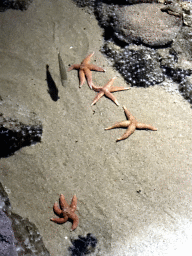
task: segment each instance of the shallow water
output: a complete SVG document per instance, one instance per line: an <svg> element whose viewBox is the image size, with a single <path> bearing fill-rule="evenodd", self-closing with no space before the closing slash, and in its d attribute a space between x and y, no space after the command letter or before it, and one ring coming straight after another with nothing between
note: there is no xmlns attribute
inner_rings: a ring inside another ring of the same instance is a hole
<svg viewBox="0 0 192 256"><path fill-rule="evenodd" d="M170 235L181 240L181 232L184 231L183 240L186 236L186 223L191 221L191 159L192 145L191 141L192 113L190 105L178 94L171 94L159 86L144 88L135 88L114 94L122 106L118 107L104 96L94 107L89 106L96 94L85 83L80 90L77 71L69 71L66 89L61 85L58 60L58 47L65 65L80 63L88 53L95 52L91 62L106 69L106 73L92 73L94 84L101 86L114 76L119 75L113 85L127 86L122 77L110 66L108 61L99 51L103 41L102 32L93 16L76 7L71 1L67 0L53 5L51 1L34 1L26 12L22 12L10 10L2 13L0 18L2 22L0 39L1 51L3 57L0 83L3 102L0 110L6 115L24 120L28 113L35 113L42 123L43 127L42 142L35 145L22 148L9 158L1 158L0 163L1 180L9 192L9 196L14 212L31 221L37 226L45 244L51 255L68 255L73 239L78 239L79 235L85 237L90 233L97 239L94 255L131 255L135 252L145 251L147 256L161 249L169 254ZM62 192L69 202L75 193L78 199L78 214L80 221L79 226L74 232L70 232L71 222L59 226L49 220L54 214L51 208ZM137 131L125 141L115 143L116 139L124 133L123 129L107 131L103 129L118 121L125 120L123 106L124 104L139 121L153 125L158 128L158 132L148 131ZM47 91L46 70L47 63L51 75L58 89L59 100L53 101ZM174 248L180 250L178 242ZM58 28L54 31L54 22Z"/></svg>

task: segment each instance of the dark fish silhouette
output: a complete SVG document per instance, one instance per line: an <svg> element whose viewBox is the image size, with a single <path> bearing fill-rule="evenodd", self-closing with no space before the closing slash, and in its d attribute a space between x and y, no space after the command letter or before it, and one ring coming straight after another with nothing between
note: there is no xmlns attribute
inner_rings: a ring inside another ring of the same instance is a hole
<svg viewBox="0 0 192 256"><path fill-rule="evenodd" d="M53 101L57 101L59 98L58 93L58 89L50 73L49 69L49 65L46 65L46 77L48 88L48 92Z"/></svg>

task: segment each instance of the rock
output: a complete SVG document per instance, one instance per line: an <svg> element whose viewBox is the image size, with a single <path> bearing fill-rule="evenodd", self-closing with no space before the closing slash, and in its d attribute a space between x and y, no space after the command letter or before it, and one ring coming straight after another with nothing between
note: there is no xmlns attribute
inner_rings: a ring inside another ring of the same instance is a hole
<svg viewBox="0 0 192 256"><path fill-rule="evenodd" d="M104 46L102 50L108 57L112 58L114 67L122 74L126 81L132 85L147 87L155 84L160 83L164 80L164 76L160 67L160 62L158 53L153 49L141 45L137 46L133 45L127 46L123 49L118 49L114 43L114 46L111 42L107 42Z"/></svg>
<svg viewBox="0 0 192 256"><path fill-rule="evenodd" d="M164 71L166 72L163 72L175 82L182 84L184 84L186 80L185 79L186 77L191 75L192 71L190 70L186 70L179 68L174 68L176 69L169 67L167 64L167 67L165 64L160 67L164 68Z"/></svg>
<svg viewBox="0 0 192 256"><path fill-rule="evenodd" d="M184 26L185 25L191 27L192 25L192 16L191 11L192 7L192 3L188 2L177 1L169 0L170 1L165 1L165 5L161 8L162 11L166 11L168 14L178 16L178 17L182 17Z"/></svg>
<svg viewBox="0 0 192 256"><path fill-rule="evenodd" d="M162 4L155 4L141 3L141 1L111 0L73 0L76 2L95 8L95 13L101 25L105 30L105 42L101 50L111 59L114 67L118 70L128 83L134 85L147 87L156 83L160 83L166 79L174 84L174 91L177 84L177 91L180 91L185 98L192 102L192 80L191 82L192 66L191 62L192 60L192 3L176 0L162 0L154 1ZM143 43L139 46L131 43ZM140 4L129 5L134 2Z"/></svg>
<svg viewBox="0 0 192 256"><path fill-rule="evenodd" d="M165 0L98 0L100 1L96 0L73 0L78 6L82 7L89 6L87 7L95 5L95 2L104 2L108 4L112 4L125 5L135 4L144 3L153 3L161 1L163 1L163 4Z"/></svg>
<svg viewBox="0 0 192 256"><path fill-rule="evenodd" d="M179 89L181 93L184 97L186 99L191 103L192 103L192 76L191 76L187 78L185 83L181 83L180 82Z"/></svg>
<svg viewBox="0 0 192 256"><path fill-rule="evenodd" d="M190 15L192 6L192 3L190 2L180 2L180 5L182 9L185 14Z"/></svg>
<svg viewBox="0 0 192 256"><path fill-rule="evenodd" d="M97 239L93 234L89 233L88 232L87 236L83 237L84 236L79 236L78 239L71 239L72 245L73 246L69 247L69 251L71 256L77 256L77 255L81 256L93 253L95 252L95 250L97 243Z"/></svg>
<svg viewBox="0 0 192 256"><path fill-rule="evenodd" d="M188 59L190 58L187 58L188 53L184 54L184 49L182 44L183 40L177 39L172 46L166 49L158 49L158 52L161 58L161 67L163 71L163 73L168 79L172 81L178 85L178 89L185 99L187 99L191 104L192 102L192 64ZM183 28L186 33L186 29L189 30L189 28ZM182 32L181 35L182 37ZM190 50L189 48L188 51Z"/></svg>
<svg viewBox="0 0 192 256"><path fill-rule="evenodd" d="M19 256L23 255L38 256L50 256L49 252L44 245L42 238L36 226L26 218L23 218L17 214L13 213L11 209L11 205L8 196L0 181L0 256L14 256L18 255Z"/></svg>
<svg viewBox="0 0 192 256"><path fill-rule="evenodd" d="M183 21L186 26L192 27L192 15L183 14Z"/></svg>
<svg viewBox="0 0 192 256"><path fill-rule="evenodd" d="M179 3L175 3L174 1L174 3L163 5L165 6L161 7L161 11L166 12L171 15L177 16L178 17L182 17L183 14L181 6L180 7Z"/></svg>
<svg viewBox="0 0 192 256"><path fill-rule="evenodd" d="M157 0L104 0L103 2L110 4L126 5L136 4L147 3L154 3L159 1Z"/></svg>
<svg viewBox="0 0 192 256"><path fill-rule="evenodd" d="M0 158L2 157L6 157L12 155L15 151L20 149L22 147L31 145L41 141L42 131L42 126L40 122L37 123L37 121L35 122L31 125L29 124L25 124L16 119L10 118L5 117L1 112L0 115L0 134L1 146L3 149L0 154Z"/></svg>
<svg viewBox="0 0 192 256"><path fill-rule="evenodd" d="M1 209L0 211L0 255L3 256L17 256L16 248L14 242L14 234L13 230L11 226L11 221L7 216Z"/></svg>
<svg viewBox="0 0 192 256"><path fill-rule="evenodd" d="M36 113L31 111L26 107L16 101L9 95L6 96L0 96L0 104L1 108L0 117L0 137L1 145L3 149L0 153L0 157L7 157L11 155L16 151L23 147L32 145L38 143L36 142L41 142L41 138L43 130L42 121L38 118ZM6 88L4 86L5 90L6 92Z"/></svg>
<svg viewBox="0 0 192 256"><path fill-rule="evenodd" d="M183 26L180 32L177 37L173 42L171 47L179 54L183 56L181 57L184 58L189 61L192 61L192 29L191 27Z"/></svg>
<svg viewBox="0 0 192 256"><path fill-rule="evenodd" d="M18 10L27 10L30 4L33 0L2 0L0 4L0 11L4 11L10 8Z"/></svg>
<svg viewBox="0 0 192 256"><path fill-rule="evenodd" d="M126 43L143 43L150 46L161 46L166 45L172 42L177 35L181 28L182 24L182 19L178 17L171 15L161 11L162 4L139 4L127 6L110 6L103 3L97 6L97 12L102 25L107 29L111 28L114 36L120 40Z"/></svg>

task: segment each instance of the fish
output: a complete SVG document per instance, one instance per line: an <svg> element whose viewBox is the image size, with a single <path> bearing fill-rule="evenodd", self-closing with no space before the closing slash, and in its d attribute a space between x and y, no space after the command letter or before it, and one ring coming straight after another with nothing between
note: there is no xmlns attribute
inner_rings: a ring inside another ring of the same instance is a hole
<svg viewBox="0 0 192 256"><path fill-rule="evenodd" d="M58 52L58 58L59 66L61 81L62 84L65 88L65 82L67 79L67 74L63 61L61 57L60 52Z"/></svg>

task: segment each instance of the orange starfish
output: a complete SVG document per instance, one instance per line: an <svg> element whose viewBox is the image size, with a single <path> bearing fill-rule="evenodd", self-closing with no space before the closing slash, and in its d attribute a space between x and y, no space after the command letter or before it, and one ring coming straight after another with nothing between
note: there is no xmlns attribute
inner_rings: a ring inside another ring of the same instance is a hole
<svg viewBox="0 0 192 256"><path fill-rule="evenodd" d="M79 224L79 220L78 216L74 213L76 211L77 203L77 198L75 194L73 197L70 206L68 204L65 199L64 195L62 194L61 194L59 199L59 203L60 207L59 207L57 202L54 203L53 208L54 213L58 216L60 217L58 218L51 218L50 220L56 223L61 224L65 223L68 219L71 219L73 222L71 230L72 231L77 228L78 224Z"/></svg>
<svg viewBox="0 0 192 256"><path fill-rule="evenodd" d="M92 77L91 70L103 72L105 72L105 70L104 69L97 66L93 64L89 64L91 56L92 57L94 53L93 51L93 53L88 55L81 63L82 64L73 64L73 65L69 67L67 71L71 71L71 70L75 69L79 70L79 75L80 83L79 87L80 87L84 84L85 80L85 76L86 77L88 85L92 90Z"/></svg>
<svg viewBox="0 0 192 256"><path fill-rule="evenodd" d="M115 104L119 106L119 104L115 97L112 94L112 92L121 91L130 89L130 86L129 88L123 87L116 87L118 86L112 87L112 85L115 78L116 80L116 77L115 77L111 79L107 84L102 87L96 87L96 86L92 84L92 87L94 91L98 92L98 93L95 97L91 105L91 106L93 105L104 95L111 99L111 100L115 102Z"/></svg>
<svg viewBox="0 0 192 256"><path fill-rule="evenodd" d="M120 122L117 123L110 127L106 128L105 129L105 130L109 130L115 128L128 128L126 132L119 138L115 141L118 141L123 140L127 138L137 129L147 129L155 131L158 129L154 127L153 126L141 123L137 121L133 115L129 112L125 106L123 106L123 108L128 119L128 120Z"/></svg>

